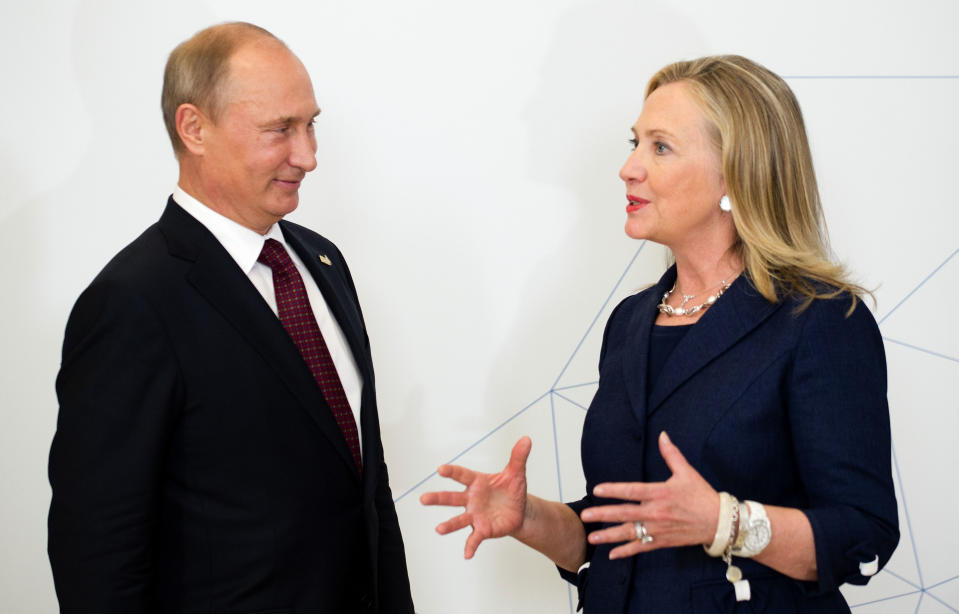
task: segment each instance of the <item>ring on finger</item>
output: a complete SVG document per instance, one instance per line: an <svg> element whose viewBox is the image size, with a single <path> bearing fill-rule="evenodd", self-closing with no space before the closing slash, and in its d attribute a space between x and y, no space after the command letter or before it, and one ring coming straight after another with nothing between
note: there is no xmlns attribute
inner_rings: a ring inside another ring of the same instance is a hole
<svg viewBox="0 0 959 614"><path fill-rule="evenodd" d="M649 543L653 541L653 536L649 534L646 527L642 521L637 521L633 523L635 534L635 539L639 541L643 544Z"/></svg>

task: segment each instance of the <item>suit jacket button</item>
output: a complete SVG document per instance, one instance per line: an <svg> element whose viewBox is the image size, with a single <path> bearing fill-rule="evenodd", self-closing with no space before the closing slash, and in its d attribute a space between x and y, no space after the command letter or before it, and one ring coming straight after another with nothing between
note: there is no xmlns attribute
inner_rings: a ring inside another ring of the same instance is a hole
<svg viewBox="0 0 959 614"><path fill-rule="evenodd" d="M362 608L366 610L371 610L373 605L373 601L368 593L363 593L359 599L359 603Z"/></svg>

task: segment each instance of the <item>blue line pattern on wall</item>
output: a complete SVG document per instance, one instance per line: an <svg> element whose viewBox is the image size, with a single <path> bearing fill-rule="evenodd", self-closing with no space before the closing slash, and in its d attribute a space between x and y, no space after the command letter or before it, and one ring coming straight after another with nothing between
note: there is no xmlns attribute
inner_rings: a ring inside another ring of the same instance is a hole
<svg viewBox="0 0 959 614"><path fill-rule="evenodd" d="M904 549L911 549L917 572L918 583L912 581L889 565L879 572L906 585L910 589L881 598L850 604L852 608L866 612L874 605L892 602L915 603L914 611L918 614L926 597L952 612L959 614L959 602L951 603L933 592L959 580L959 574L926 586L923 574L923 559L915 540L909 509L909 504L895 446L895 434L893 434L893 470L905 522L897 554ZM642 241L549 389L450 459L449 463L453 463L488 439L494 434L538 404L542 400L549 397L554 449L554 458L559 499L563 500L559 442L557 435L555 398L558 398L584 411L588 408L562 392L577 389L596 389L598 381L563 383L563 378L586 341L646 246L646 241ZM791 80L959 80L959 75L792 75L783 78ZM927 283L943 272L959 251L958 247L912 289L888 312L877 319L880 327L902 307L914 298ZM953 363L959 363L959 358L883 335L883 341ZM396 497L395 501L399 502L438 474L434 471ZM571 587L568 588L570 614L574 614L574 603ZM955 564L959 572L959 560Z"/></svg>

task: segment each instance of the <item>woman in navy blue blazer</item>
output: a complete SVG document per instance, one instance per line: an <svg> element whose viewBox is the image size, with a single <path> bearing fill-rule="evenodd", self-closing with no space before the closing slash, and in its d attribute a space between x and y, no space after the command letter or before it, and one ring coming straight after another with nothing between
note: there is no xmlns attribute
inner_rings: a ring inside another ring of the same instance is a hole
<svg viewBox="0 0 959 614"><path fill-rule="evenodd" d="M786 83L765 68L739 56L718 56L668 65L651 79L642 113L633 128L634 150L619 173L626 186L627 235L667 245L676 260L654 287L623 300L608 320L599 363L600 385L585 417L581 454L589 495L572 504L547 501L526 493L525 466L532 442L521 438L503 472L490 475L455 466L441 466L438 473L466 485L465 491L426 493L423 504L462 506L465 512L437 526L441 535L472 525L465 556L471 558L482 539L510 535L547 555L580 590L581 604L589 614L655 612L849 612L839 588L844 582L862 584L888 561L900 537L891 466L884 350L875 320L859 299L863 293L830 258L811 156L798 103Z"/></svg>

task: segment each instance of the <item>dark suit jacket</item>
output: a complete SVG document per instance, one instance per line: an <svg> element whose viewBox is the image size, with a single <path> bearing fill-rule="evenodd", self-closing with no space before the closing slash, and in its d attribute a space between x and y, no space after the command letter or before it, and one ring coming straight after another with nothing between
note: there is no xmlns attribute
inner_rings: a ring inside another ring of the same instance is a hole
<svg viewBox="0 0 959 614"><path fill-rule="evenodd" d="M119 253L80 296L68 322L57 388L61 409L50 457L51 502L48 547L62 613L317 613L371 612L408 614L413 612L403 546L383 456L369 343L353 283L343 257L330 241L296 224L280 222L285 238L309 268L346 337L364 382L361 412L364 470L361 479L342 435L310 371L269 306L213 235L171 199L160 220ZM330 257L331 267L319 262L320 253Z"/></svg>
<svg viewBox="0 0 959 614"><path fill-rule="evenodd" d="M657 381L647 383L649 342L661 295L675 283L674 267L653 287L620 303L609 319L600 356L600 385L586 416L582 438L582 458L588 493L601 481L665 481L671 475L657 448L657 436L665 429L687 459L717 491L728 491L739 499L798 508L808 516L814 532L819 581L814 583L797 582L749 559L736 559L752 589L752 601L736 604L732 586L724 579L725 563L707 556L702 547L668 548L610 562L609 547L589 548L590 567L582 596L587 614L634 612L849 612L837 587L844 582L866 583L859 566L877 557L884 566L898 542L898 517L892 478L884 351L876 322L862 303L848 319L849 299L817 300L805 310L797 313L798 300L787 298L776 305L765 300L742 275L687 333L666 362ZM577 511L604 501L589 496L572 505Z"/></svg>

